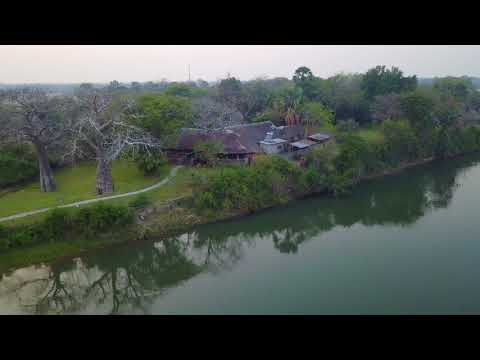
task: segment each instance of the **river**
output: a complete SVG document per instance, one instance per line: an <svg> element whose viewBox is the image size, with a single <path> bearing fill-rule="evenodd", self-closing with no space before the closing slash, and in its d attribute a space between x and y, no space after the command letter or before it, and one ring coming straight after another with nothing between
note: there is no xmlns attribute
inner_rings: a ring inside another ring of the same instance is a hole
<svg viewBox="0 0 480 360"><path fill-rule="evenodd" d="M94 252L70 261L19 269L0 275L0 314L344 314L480 314L480 154L422 165L399 174L359 184L351 196L338 199L326 196L306 199L240 219L197 227L194 231L161 241L143 241Z"/></svg>

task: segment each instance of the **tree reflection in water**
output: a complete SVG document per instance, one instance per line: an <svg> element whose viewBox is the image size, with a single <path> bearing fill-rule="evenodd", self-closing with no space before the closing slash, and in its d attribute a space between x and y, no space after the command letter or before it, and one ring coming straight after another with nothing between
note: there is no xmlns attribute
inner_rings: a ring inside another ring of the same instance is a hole
<svg viewBox="0 0 480 360"><path fill-rule="evenodd" d="M335 227L349 227L355 224L376 225L409 226L433 209L449 206L456 188L458 175L476 161L468 157L453 161L433 164L395 176L370 182L358 187L350 197L336 199L325 197L297 202L283 208L274 209L243 219L223 223L200 226L196 231L155 243L145 243L122 246L94 253L72 262L43 267L22 269L4 277L0 283L0 307L15 306L24 312L39 314L54 313L147 313L152 302L170 289L205 271L215 272L231 268L243 257L245 246L253 246L258 241L265 239L273 241L273 246L283 253L296 253L300 245L310 239L317 238Z"/></svg>

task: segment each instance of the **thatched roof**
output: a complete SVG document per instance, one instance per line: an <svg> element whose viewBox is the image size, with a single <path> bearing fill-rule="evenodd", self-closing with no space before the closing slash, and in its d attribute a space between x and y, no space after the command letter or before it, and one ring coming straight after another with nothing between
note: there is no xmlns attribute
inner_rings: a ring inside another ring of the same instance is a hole
<svg viewBox="0 0 480 360"><path fill-rule="evenodd" d="M183 129L178 140L177 149L188 150L193 150L193 149L197 143L206 142L220 142L223 146L223 153L227 154L232 153L248 153L246 147L241 144L239 140L240 140L238 135L232 132L214 130L209 132L196 129Z"/></svg>
<svg viewBox="0 0 480 360"><path fill-rule="evenodd" d="M273 132L273 137L290 141L290 138L300 139L304 137L304 128L298 125L279 127L274 126L271 121L256 123L246 124L230 126L223 129L219 129L208 131L200 129L196 129L186 128L181 130L176 149L185 151L186 150L191 151L197 142L201 142L218 141L222 143L224 147L224 153L261 153L263 152L258 143L264 140L268 132Z"/></svg>
<svg viewBox="0 0 480 360"><path fill-rule="evenodd" d="M254 153L258 153L263 152L258 143L266 138L266 133L273 130L274 126L272 122L267 121L257 123L245 124L233 126L226 128L239 135L240 141L246 148L250 152Z"/></svg>
<svg viewBox="0 0 480 360"><path fill-rule="evenodd" d="M304 138L305 132L304 128L300 125L292 125L290 126L286 126L276 127L275 126L274 137L279 138L286 139L284 140L291 141L298 140ZM292 140L289 139L294 139Z"/></svg>

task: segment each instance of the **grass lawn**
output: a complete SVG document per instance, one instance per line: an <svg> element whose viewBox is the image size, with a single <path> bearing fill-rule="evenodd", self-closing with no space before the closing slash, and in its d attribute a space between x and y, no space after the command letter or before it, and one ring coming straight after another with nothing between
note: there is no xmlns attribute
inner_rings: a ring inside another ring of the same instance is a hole
<svg viewBox="0 0 480 360"><path fill-rule="evenodd" d="M163 186L145 193L152 202L158 205L168 202L170 200L184 196L192 195L191 179L194 173L198 174L200 173L207 174L216 170L208 168L195 168L185 167L178 170L177 175L166 184ZM29 224L40 221L49 214L46 212L13 220L2 222L1 225L8 226L12 226ZM124 205L128 205L131 201L135 199L135 196L116 199L107 200L109 204ZM168 167L163 175L164 176L171 170ZM146 184L140 187L147 187L150 184ZM161 178L157 178L154 182L158 182ZM94 206L94 204L84 205L85 206ZM0 202L3 200L0 196ZM0 206L4 206L2 202Z"/></svg>
<svg viewBox="0 0 480 360"><path fill-rule="evenodd" d="M370 142L379 143L383 141L384 137L380 130L375 128L361 128L357 131L357 135L358 135L363 138L367 141Z"/></svg>
<svg viewBox="0 0 480 360"><path fill-rule="evenodd" d="M165 203L176 198L192 195L192 189L191 182L193 174L207 174L217 170L216 169L199 167L184 167L178 170L177 175L166 184L161 187L145 193L152 202L152 203L159 204ZM109 203L118 204L127 204L135 198L135 196L131 197L109 200Z"/></svg>
<svg viewBox="0 0 480 360"><path fill-rule="evenodd" d="M96 198L95 189L95 180L96 166L95 162L86 162L73 167L64 168L55 173L55 178L58 188L56 192L44 193L40 191L38 181L30 184L16 191L4 195L0 197L0 217L11 215L21 212L66 204L78 201ZM154 177L145 177L141 171L137 168L134 162L123 160L113 162L112 173L116 190L115 194L123 193L141 189L156 183L166 176L170 172L170 167L165 167L164 171L159 175Z"/></svg>

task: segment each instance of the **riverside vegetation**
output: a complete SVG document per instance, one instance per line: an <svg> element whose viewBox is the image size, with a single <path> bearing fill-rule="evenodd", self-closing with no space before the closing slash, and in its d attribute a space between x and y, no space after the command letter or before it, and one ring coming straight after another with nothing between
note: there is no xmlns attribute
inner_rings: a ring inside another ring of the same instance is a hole
<svg viewBox="0 0 480 360"><path fill-rule="evenodd" d="M228 166L212 168L207 171L191 171L191 179L184 185L192 187L193 201L189 204L184 214L196 217L192 224L203 223L254 212L269 207L285 203L293 199L320 193L330 193L336 196L347 195L358 181L367 177L393 171L413 162L429 157L452 156L480 150L480 128L473 126L457 131L452 138L447 153L438 154L434 151L441 146L433 141L427 150L415 140L415 134L407 122L385 122L378 130L384 139L380 142L349 132L337 134L337 143L331 143L308 154L302 164L295 163L278 156L263 156L258 158L252 166ZM150 206L152 202L146 193L124 204L100 204L79 209L54 209L42 221L8 228L0 227L0 253L16 248L25 248L44 243L55 243L72 241L76 239L97 240L102 233L114 236L124 232L126 228L135 228L130 234L130 238L137 238L138 226L134 224L135 212ZM157 223L153 234L168 230L182 230L190 224L183 218L162 214L154 216L153 223Z"/></svg>
<svg viewBox="0 0 480 360"><path fill-rule="evenodd" d="M278 156L259 156L251 166L223 166L212 156L210 147L200 143L196 148L200 159L207 160L209 167L184 169L167 189L144 194L132 200L124 199L78 209L54 210L35 220L0 226L0 256L11 257L19 249L19 259L36 247L44 246L49 249L40 256L32 256L32 261L54 259L47 254L53 249L78 242L69 252L96 246L113 238L124 240L180 230L188 226L250 213L309 195L324 193L340 196L347 195L357 182L367 178L393 172L407 166L435 159L442 159L480 150L480 133L478 113L480 106L479 94L467 79L445 78L428 87L417 87L415 77L406 77L396 68L377 67L362 75L338 75L330 79L321 79L313 76L308 68L301 67L296 71L292 81L241 83L234 78L225 79L213 89L218 93L213 97L220 105L234 107L249 122L269 120L279 125L288 117L297 117L308 128L332 133L336 140L307 154L301 162L292 162ZM149 94L139 98L139 117L133 117L131 121L159 139L181 126L203 124L202 108L191 105L213 90L207 87L190 93L191 85L172 84L163 94ZM18 147L9 144L2 148L0 159L0 183L4 186L16 185L39 174L35 154L23 143ZM140 152L135 161L138 168L145 176L152 176L167 165L161 155L149 152ZM153 211L141 221L136 221L136 214L180 196L192 198L180 207L168 212L157 213ZM139 184L146 182L134 176ZM88 161L93 156L86 151ZM248 100L257 99L253 106Z"/></svg>

